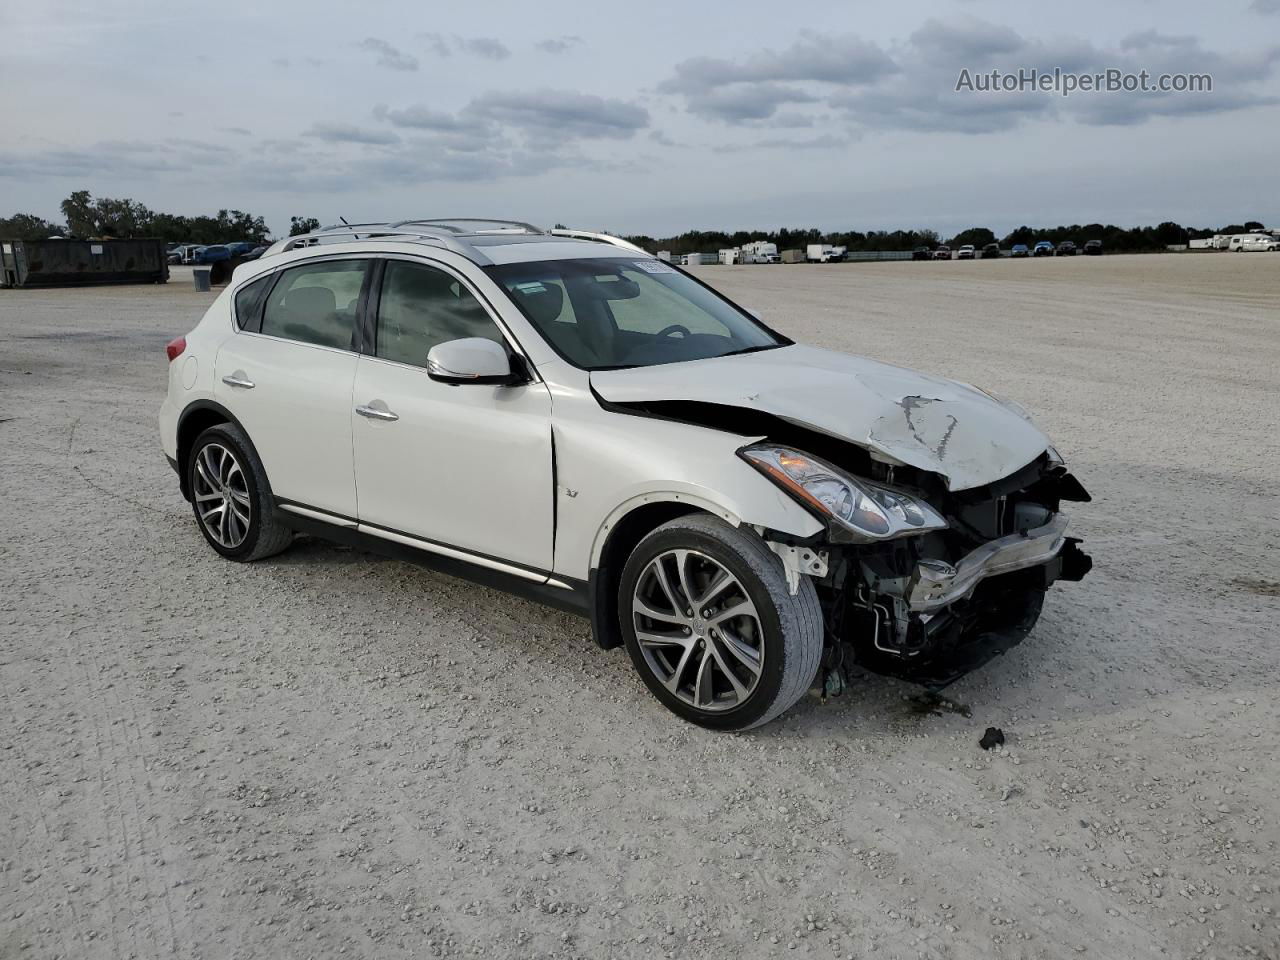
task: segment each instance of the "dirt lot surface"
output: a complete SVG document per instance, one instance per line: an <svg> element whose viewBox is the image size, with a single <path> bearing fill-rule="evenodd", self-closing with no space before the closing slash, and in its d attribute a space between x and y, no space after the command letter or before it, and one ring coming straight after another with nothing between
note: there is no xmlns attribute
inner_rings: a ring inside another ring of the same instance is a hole
<svg viewBox="0 0 1280 960"><path fill-rule="evenodd" d="M1096 499L1072 511L1097 566L1087 581L1054 588L1037 632L1022 646L947 690L950 701L930 706L911 685L866 675L827 706L807 698L782 720L750 735L715 735L681 723L647 695L622 651L593 650L584 621L402 564L308 540L274 560L244 567L219 560L203 541L158 446L155 417L165 383L164 342L194 325L210 298L177 276L169 286L0 293L0 957L764 957L1097 958L1280 957L1280 572L1280 375L1280 256L1210 254L1065 260L703 268L701 274L793 337L971 381L1024 403L1049 431ZM1007 747L984 753L977 743L987 725L1004 729Z"/></svg>

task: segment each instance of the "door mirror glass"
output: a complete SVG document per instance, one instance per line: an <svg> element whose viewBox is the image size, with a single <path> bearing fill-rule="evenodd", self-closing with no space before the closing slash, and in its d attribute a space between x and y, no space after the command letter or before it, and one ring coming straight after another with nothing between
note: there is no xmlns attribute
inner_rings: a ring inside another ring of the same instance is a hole
<svg viewBox="0 0 1280 960"><path fill-rule="evenodd" d="M478 337L472 337L446 341L431 348L427 356L427 371L432 380L453 384L508 384L515 381L509 356L503 346L490 339Z"/></svg>

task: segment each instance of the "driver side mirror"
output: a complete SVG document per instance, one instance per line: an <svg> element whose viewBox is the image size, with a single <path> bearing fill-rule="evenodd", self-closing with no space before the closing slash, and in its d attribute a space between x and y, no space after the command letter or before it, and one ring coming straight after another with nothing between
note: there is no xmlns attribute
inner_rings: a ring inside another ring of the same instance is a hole
<svg viewBox="0 0 1280 960"><path fill-rule="evenodd" d="M521 381L513 371L511 360L504 346L486 338L473 337L453 340L438 344L429 351L427 359L427 371L430 378L437 381L456 385L467 384L509 385Z"/></svg>

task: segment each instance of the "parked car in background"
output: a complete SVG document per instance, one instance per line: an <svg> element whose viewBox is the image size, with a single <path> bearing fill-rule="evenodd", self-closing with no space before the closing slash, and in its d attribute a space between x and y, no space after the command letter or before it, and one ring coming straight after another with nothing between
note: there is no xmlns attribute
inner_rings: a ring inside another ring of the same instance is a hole
<svg viewBox="0 0 1280 960"><path fill-rule="evenodd" d="M1059 244L1055 252L1056 256L1075 256L1077 252L1077 247L1073 241L1067 240Z"/></svg>
<svg viewBox="0 0 1280 960"><path fill-rule="evenodd" d="M1092 239L1085 242L1082 252L1086 255L1102 255L1102 242L1097 239Z"/></svg>
<svg viewBox="0 0 1280 960"><path fill-rule="evenodd" d="M281 240L237 275L193 330L167 344L168 389L159 414L161 444L208 548L229 561L256 561L287 549L296 530L434 566L586 615L599 648L623 647L654 697L678 716L711 729L738 730L759 726L786 711L815 684L844 683L840 663L943 685L1020 642L1034 626L1051 583L1084 578L1090 566L1060 504L1090 497L1025 410L979 388L876 361L794 343L698 280L619 238L577 232L569 239L522 223L466 221L399 221L372 238L367 224ZM604 684L615 672L595 670L582 683ZM165 517L156 534L175 533Z"/></svg>
<svg viewBox="0 0 1280 960"><path fill-rule="evenodd" d="M981 255L981 259L998 259L1001 255L1000 247L998 243L994 242L985 245L982 250Z"/></svg>
<svg viewBox="0 0 1280 960"><path fill-rule="evenodd" d="M952 252L950 247L946 245L940 245L934 250L933 257L936 260L952 260Z"/></svg>
<svg viewBox="0 0 1280 960"><path fill-rule="evenodd" d="M1280 250L1280 241L1272 236L1259 234L1255 237L1244 241L1238 248L1241 252L1272 252Z"/></svg>
<svg viewBox="0 0 1280 960"><path fill-rule="evenodd" d="M230 252L231 256L243 256L253 249L255 245L247 242L233 242L225 245Z"/></svg>
<svg viewBox="0 0 1280 960"><path fill-rule="evenodd" d="M1019 243L1013 245L1011 249L1011 256L1015 258L1024 258L1029 256L1029 250L1026 244Z"/></svg>
<svg viewBox="0 0 1280 960"><path fill-rule="evenodd" d="M1036 243L1032 255L1036 257L1047 256L1053 256L1055 249L1053 243L1047 240L1043 240Z"/></svg>
<svg viewBox="0 0 1280 960"><path fill-rule="evenodd" d="M960 247L956 254L956 258L961 260L966 259L970 260L975 259L975 247L971 244L965 244Z"/></svg>
<svg viewBox="0 0 1280 960"><path fill-rule="evenodd" d="M912 252L912 261L928 260L932 259L933 253L931 248L927 246L918 246Z"/></svg>
<svg viewBox="0 0 1280 960"><path fill-rule="evenodd" d="M262 255L268 249L268 245L260 245L255 247L247 253L242 256L242 259L247 261L256 259Z"/></svg>
<svg viewBox="0 0 1280 960"><path fill-rule="evenodd" d="M193 259L193 263L204 265L231 259L231 250L225 245L209 245L198 249Z"/></svg>

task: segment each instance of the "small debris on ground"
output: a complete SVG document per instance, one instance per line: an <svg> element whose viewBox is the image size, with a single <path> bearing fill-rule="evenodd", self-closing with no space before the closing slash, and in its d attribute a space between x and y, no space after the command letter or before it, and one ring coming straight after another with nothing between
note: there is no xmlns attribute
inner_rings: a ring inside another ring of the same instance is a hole
<svg viewBox="0 0 1280 960"><path fill-rule="evenodd" d="M1005 737L1002 730L996 727L988 727L979 742L979 746L984 750L991 750L996 746L1005 744Z"/></svg>

